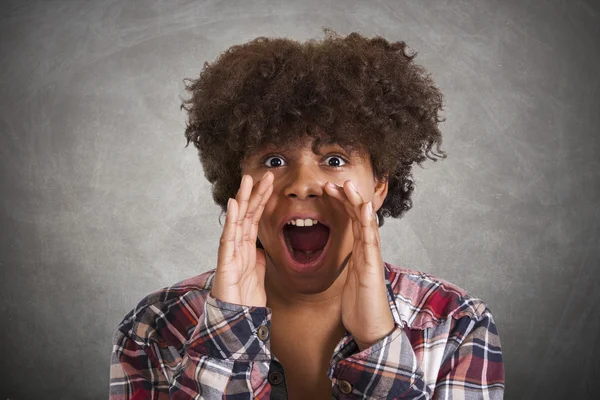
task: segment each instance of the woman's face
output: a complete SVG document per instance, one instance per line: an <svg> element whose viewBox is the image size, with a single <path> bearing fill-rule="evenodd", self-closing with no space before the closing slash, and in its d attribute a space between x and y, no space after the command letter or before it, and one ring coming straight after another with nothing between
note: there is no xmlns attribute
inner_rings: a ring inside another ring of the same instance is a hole
<svg viewBox="0 0 600 400"><path fill-rule="evenodd" d="M368 154L349 153L337 144L323 144L316 154L311 148L312 139L306 136L288 150L268 146L250 155L242 165L242 173L250 175L253 179L254 185L268 170L274 174L273 191L265 207L259 224L258 235L267 256L267 274L277 275L278 282L285 281L289 287L306 294L319 293L330 287L344 268L353 246L353 238L351 220L343 205L325 191L325 186L329 181L343 187L344 181L351 180L366 203L372 200L374 212L380 208L387 193L387 183L377 181L374 175ZM317 260L307 268L300 263L294 263L283 233L285 224L296 217L307 217L330 228L326 247L320 252Z"/></svg>

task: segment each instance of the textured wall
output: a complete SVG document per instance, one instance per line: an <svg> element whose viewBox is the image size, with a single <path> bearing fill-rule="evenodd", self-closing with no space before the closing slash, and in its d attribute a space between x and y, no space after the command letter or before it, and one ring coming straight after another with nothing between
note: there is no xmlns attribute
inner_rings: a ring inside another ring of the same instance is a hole
<svg viewBox="0 0 600 400"><path fill-rule="evenodd" d="M425 271L456 283L486 301L494 313L505 353L508 399L585 398L599 391L599 282L600 118L599 51L600 6L594 1L363 1L129 1L4 1L0 7L0 167L0 313L1 319L0 395L2 399L102 399L107 397L110 341L118 322L147 293L215 267L219 230L218 215L194 148L184 148L185 114L179 109L184 77L196 77L206 60L212 60L227 47L260 36L285 36L301 40L322 36L321 27L327 26L345 34L353 31L406 41L446 95L446 121L442 126L448 159L414 168L417 182L413 208L402 220L388 220L382 229L384 258L391 263Z"/></svg>

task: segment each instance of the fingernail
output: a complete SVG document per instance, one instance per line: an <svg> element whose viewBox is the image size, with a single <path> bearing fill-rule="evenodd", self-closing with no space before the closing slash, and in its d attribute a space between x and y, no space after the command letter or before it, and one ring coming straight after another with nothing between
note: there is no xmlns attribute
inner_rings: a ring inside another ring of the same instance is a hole
<svg viewBox="0 0 600 400"><path fill-rule="evenodd" d="M260 180L263 180L265 178L269 171L265 172L265 173Z"/></svg>
<svg viewBox="0 0 600 400"><path fill-rule="evenodd" d="M349 184L352 189L356 192L357 192L357 190L355 186L352 182L353 181L349 181Z"/></svg>
<svg viewBox="0 0 600 400"><path fill-rule="evenodd" d="M334 183L330 182L329 181L327 185L332 188L337 189L337 187Z"/></svg>
<svg viewBox="0 0 600 400"><path fill-rule="evenodd" d="M232 200L230 197L228 200L227 206L227 210L228 212L230 207L231 201Z"/></svg>
<svg viewBox="0 0 600 400"><path fill-rule="evenodd" d="M372 216L373 212L372 202L368 202L368 205L367 205L369 216Z"/></svg>

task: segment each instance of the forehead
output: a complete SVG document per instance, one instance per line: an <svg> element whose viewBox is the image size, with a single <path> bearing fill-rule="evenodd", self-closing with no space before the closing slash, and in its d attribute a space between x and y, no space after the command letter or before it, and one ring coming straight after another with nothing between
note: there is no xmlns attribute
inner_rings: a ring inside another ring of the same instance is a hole
<svg viewBox="0 0 600 400"><path fill-rule="evenodd" d="M366 155L366 152L358 146L347 143L341 143L331 138L311 137L304 137L295 141L283 143L268 142L249 152L248 157L274 151L285 152L307 150L317 153L332 148L340 148L348 154L357 157Z"/></svg>

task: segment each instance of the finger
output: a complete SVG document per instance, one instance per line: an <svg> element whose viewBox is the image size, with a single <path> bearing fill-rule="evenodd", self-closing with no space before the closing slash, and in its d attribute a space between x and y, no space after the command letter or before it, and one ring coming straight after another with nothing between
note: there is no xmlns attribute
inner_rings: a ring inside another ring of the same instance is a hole
<svg viewBox="0 0 600 400"><path fill-rule="evenodd" d="M236 242L239 246L241 244L243 229L243 223L248 205L250 195L252 188L252 178L248 175L244 175L241 180L240 187L236 196L236 200L239 206L239 209L237 217Z"/></svg>
<svg viewBox="0 0 600 400"><path fill-rule="evenodd" d="M230 198L229 201L227 210L225 226L220 239L220 243L218 251L218 265L227 265L231 263L235 252L236 244L237 214L238 216L238 205L236 200Z"/></svg>
<svg viewBox="0 0 600 400"><path fill-rule="evenodd" d="M263 197L263 201L261 201L250 226L250 236L249 240L256 244L257 233L258 235L259 222L266 204L271 195L273 190L273 186L271 185Z"/></svg>
<svg viewBox="0 0 600 400"><path fill-rule="evenodd" d="M373 203L374 202L370 201L371 205L370 220L377 237L377 240L380 247L381 241L380 236L379 223L377 215L377 210L373 208Z"/></svg>
<svg viewBox="0 0 600 400"><path fill-rule="evenodd" d="M344 191L342 186L339 186L333 183L328 182L326 189L327 193L342 203L347 214L350 216L353 235L354 240L361 240L360 213L360 208L357 214L356 207L352 204L351 204Z"/></svg>
<svg viewBox="0 0 600 400"><path fill-rule="evenodd" d="M361 240L362 242L362 232L361 223L359 219L355 220L353 220L352 223L353 235L355 240Z"/></svg>
<svg viewBox="0 0 600 400"><path fill-rule="evenodd" d="M335 198L342 203L347 213L353 221L360 219L360 209L351 203L343 187L332 183L334 185L333 187L328 184L326 186L326 190L328 194Z"/></svg>
<svg viewBox="0 0 600 400"><path fill-rule="evenodd" d="M365 203L364 199L362 197L350 180L344 181L344 192L352 205L356 207L357 215L360 215L360 206Z"/></svg>
<svg viewBox="0 0 600 400"><path fill-rule="evenodd" d="M246 214L243 226L243 240L248 241L253 241L251 230L253 224L258 224L261 215L268 198L264 201L264 197L268 194L270 196L272 189L273 173L267 172L255 186L254 193L252 194Z"/></svg>
<svg viewBox="0 0 600 400"><path fill-rule="evenodd" d="M365 256L366 260L378 260L380 253L380 244L378 230L374 221L374 212L372 208L372 203L368 202L362 207L361 214L361 232L364 245Z"/></svg>
<svg viewBox="0 0 600 400"><path fill-rule="evenodd" d="M364 220L363 217L363 210L368 203L365 203L363 198L355 187L350 180L346 180L344 184L343 188L347 198L350 203L353 207L354 212L357 214L358 218L354 220L353 227L353 233L355 236L355 238L359 238L364 241L365 237L363 232L362 225Z"/></svg>
<svg viewBox="0 0 600 400"><path fill-rule="evenodd" d="M366 204L369 204L370 208L367 213L368 221L365 222L370 224L371 229L375 236L375 242L376 246L380 248L381 246L381 240L378 222L376 218L376 211L373 207L373 205L372 201L371 201Z"/></svg>
<svg viewBox="0 0 600 400"><path fill-rule="evenodd" d="M251 261L252 255L248 253L248 248L242 243L243 223L246 211L248 207L248 202L252 189L252 177L248 175L243 175L240 187L238 191L237 200L239 207L237 218L236 235L236 245L237 257L241 265L241 269L242 275L246 271L248 266Z"/></svg>

